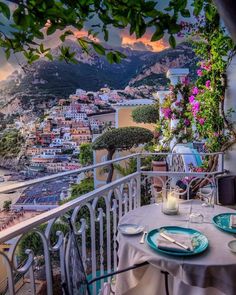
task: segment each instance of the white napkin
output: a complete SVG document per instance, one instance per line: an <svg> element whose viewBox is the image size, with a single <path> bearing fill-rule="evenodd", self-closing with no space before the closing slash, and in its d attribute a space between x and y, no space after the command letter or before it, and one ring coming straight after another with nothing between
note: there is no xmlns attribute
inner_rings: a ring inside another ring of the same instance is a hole
<svg viewBox="0 0 236 295"><path fill-rule="evenodd" d="M163 237L159 235L158 234L157 243L157 247L160 249L171 251L186 252L188 252L189 250L186 250L182 247L176 244L169 241ZM165 232L166 234L167 235L178 242L187 246L190 250L191 251L193 251L192 238L192 236L191 235L179 234L175 234L167 232Z"/></svg>
<svg viewBox="0 0 236 295"><path fill-rule="evenodd" d="M230 227L232 228L236 228L236 215L230 215Z"/></svg>

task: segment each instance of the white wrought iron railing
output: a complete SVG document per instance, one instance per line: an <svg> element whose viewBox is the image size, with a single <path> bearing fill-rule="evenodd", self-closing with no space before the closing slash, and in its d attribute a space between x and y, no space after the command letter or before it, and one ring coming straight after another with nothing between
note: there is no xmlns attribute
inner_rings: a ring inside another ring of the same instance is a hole
<svg viewBox="0 0 236 295"><path fill-rule="evenodd" d="M157 192L154 179L159 178L162 192L168 187L175 187L178 180L184 185L179 190L182 197L189 198L191 193L197 194L203 187L208 186L205 196L213 195L217 201L217 185L216 176L224 171L223 153L208 154L199 153L200 157L218 157L218 163L220 163L214 171L208 172L185 172L173 157L182 157L187 154L147 154L137 153L131 155L69 172L62 173L20 183L0 187L1 198L6 193L42 183L46 186L47 182L74 176L89 171L94 171L98 168L119 162L126 161L132 158L136 159L136 169L133 173L115 180L69 202L0 231L0 245L5 244L9 245L9 252L0 251L0 267L4 267L7 272L8 295L16 294L15 277L20 274L26 274L30 282L30 294L36 294L36 278L45 281L47 295L53 294L53 288L57 279L59 285L65 278L65 256L63 242L68 228L64 218L64 214L70 214L74 230L79 239L83 263L87 274L94 278L99 270L100 276L117 268L117 246L116 239L118 223L121 217L129 211L144 204L156 201ZM175 166L169 167L169 171L159 172L143 170L147 167L147 158L153 156L165 156L169 163L175 162ZM38 276L41 272L45 272L45 279ZM92 294L96 294L96 286L94 286ZM76 182L76 176L69 181ZM20 263L24 260L24 264Z"/></svg>

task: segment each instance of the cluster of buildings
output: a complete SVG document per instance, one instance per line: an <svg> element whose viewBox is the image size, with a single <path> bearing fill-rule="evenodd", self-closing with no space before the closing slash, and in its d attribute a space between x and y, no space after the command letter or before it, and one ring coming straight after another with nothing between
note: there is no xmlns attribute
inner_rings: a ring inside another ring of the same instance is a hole
<svg viewBox="0 0 236 295"><path fill-rule="evenodd" d="M54 105L44 109L44 114L38 118L33 117L31 112L27 111L20 115L20 119L14 122L15 126L20 130L26 140L22 153L25 159L25 169L20 174L32 177L39 176L43 173L58 173L78 169L82 166L79 161L80 148L81 144L90 143L98 136L108 128L113 127L142 126L154 130L154 126L147 124L138 124L133 121L132 116L132 112L137 106L156 103L151 99L128 99L122 92L103 87L99 92L87 92L78 88L75 94L70 95L67 99L60 99L56 101ZM78 183L83 179L83 175L80 174L72 183L70 179L59 179L58 184L56 185L48 183L33 186L23 191L11 207L15 210L23 209L29 211L44 211L57 207L62 200L70 195L73 183ZM106 182L106 175L102 174L100 169L95 169L93 175L95 188L102 185ZM105 150L94 152L93 164L105 161L107 154Z"/></svg>
<svg viewBox="0 0 236 295"><path fill-rule="evenodd" d="M92 142L93 137L103 132L107 128L115 126L114 110L111 105L121 102L123 99L116 90L111 90L108 88L103 88L97 92L87 92L81 89L77 89L75 94L70 95L68 99L61 99L52 107L44 111L44 115L41 120L37 120L30 124L25 124L21 120L21 129L26 138L26 148L25 155L29 161L29 170L36 172L45 171L51 173L55 173L72 170L80 168L80 164L78 160L78 156L80 152L80 145L84 143L88 143Z"/></svg>

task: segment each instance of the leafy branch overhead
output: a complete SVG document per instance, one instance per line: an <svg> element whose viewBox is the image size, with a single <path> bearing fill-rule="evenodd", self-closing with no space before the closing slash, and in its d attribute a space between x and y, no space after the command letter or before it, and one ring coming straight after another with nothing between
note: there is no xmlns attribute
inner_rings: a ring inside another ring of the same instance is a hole
<svg viewBox="0 0 236 295"><path fill-rule="evenodd" d="M88 53L92 50L101 55L105 55L109 62L119 62L125 57L121 52L111 50L102 45L97 38L98 35L103 38L106 43L109 39L109 31L112 27L120 29L128 28L130 35L135 34L136 38L141 38L149 27L153 33L151 41L156 41L161 39L165 33L169 34L169 44L174 47L176 43L174 35L180 31L179 17L190 17L190 12L187 6L187 0L171 0L167 8L163 10L159 9L156 1L134 0L124 0L114 1L106 0L102 1L92 0L82 0L78 1L70 0L10 0L8 1L0 1L0 45L5 51L6 58L9 58L13 53L22 52L29 63L32 63L43 56L52 61L51 48L44 48L44 43L48 36L52 35L62 42L60 59L69 62L76 62L75 53L63 44L66 40L72 36L76 37L77 41L83 50ZM203 2L210 2L210 0L205 1L193 0L194 12L197 16L201 11L203 6ZM87 36L82 36L76 33L81 32L87 32Z"/></svg>

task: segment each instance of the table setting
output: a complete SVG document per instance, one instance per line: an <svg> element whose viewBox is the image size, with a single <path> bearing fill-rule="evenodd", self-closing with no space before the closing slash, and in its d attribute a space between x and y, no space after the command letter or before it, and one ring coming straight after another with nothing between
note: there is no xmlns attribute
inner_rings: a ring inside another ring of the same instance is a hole
<svg viewBox="0 0 236 295"><path fill-rule="evenodd" d="M235 210L216 205L207 206L205 202L197 200L179 201L171 192L163 202L144 206L131 211L122 217L119 223L117 240L119 245L118 250L119 263L118 270L145 261L149 262L148 266L117 276L116 289L116 294L137 295L145 294L149 295L160 294L166 294L162 271L170 273L168 279L170 294L177 295L209 295L236 294L236 238L236 214Z"/></svg>

